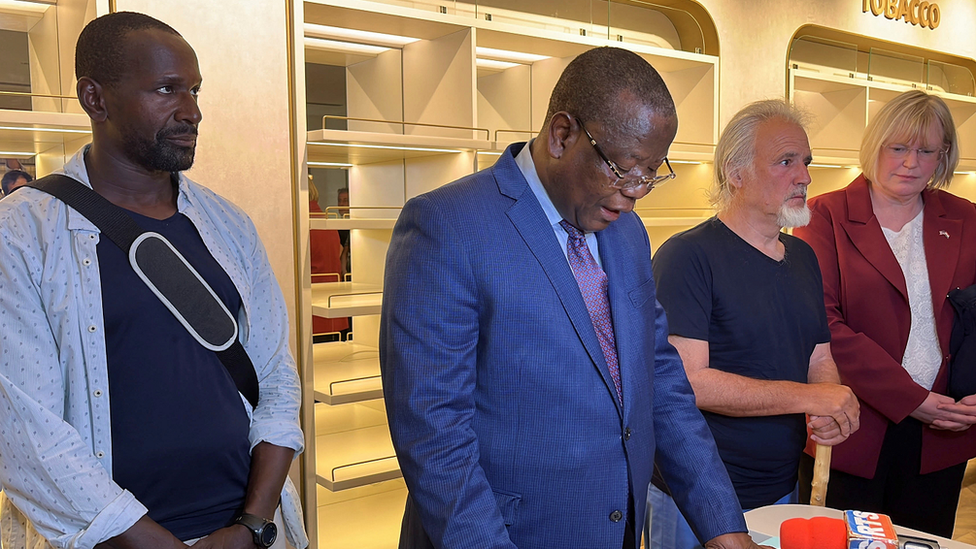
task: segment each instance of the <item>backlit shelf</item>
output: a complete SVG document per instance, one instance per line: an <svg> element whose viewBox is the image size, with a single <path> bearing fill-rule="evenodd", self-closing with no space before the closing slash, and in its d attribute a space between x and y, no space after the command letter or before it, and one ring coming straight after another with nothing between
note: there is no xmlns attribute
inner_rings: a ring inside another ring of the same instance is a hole
<svg viewBox="0 0 976 549"><path fill-rule="evenodd" d="M314 393L316 401L332 405L343 404L381 398L383 394L380 377L379 354L376 348L350 342L315 343L313 350L315 373Z"/></svg>
<svg viewBox="0 0 976 549"><path fill-rule="evenodd" d="M397 220L393 218L348 218L344 219L315 217L310 220L310 229L335 230L366 229L376 229L387 230L393 228Z"/></svg>
<svg viewBox="0 0 976 549"><path fill-rule="evenodd" d="M364 404L352 404L336 407L316 404L316 482L329 490L335 492L402 477L393 447L384 411Z"/></svg>
<svg viewBox="0 0 976 549"><path fill-rule="evenodd" d="M90 121L87 115L75 113L63 113L39 111L27 111L0 109L0 150L11 152L21 152L29 154L36 154L47 151L54 146L75 141L86 141L91 140Z"/></svg>
<svg viewBox="0 0 976 549"><path fill-rule="evenodd" d="M660 217L642 216L641 218L645 227L689 227L694 226L708 219L709 217L690 216L686 217Z"/></svg>
<svg viewBox="0 0 976 549"><path fill-rule="evenodd" d="M308 161L329 163L358 165L450 154L472 153L478 150L492 150L493 144L489 140L430 136L428 135L325 129L308 131L307 138ZM459 133L464 130L452 130Z"/></svg>
<svg viewBox="0 0 976 549"><path fill-rule="evenodd" d="M407 492L402 480L392 480L380 484L349 490L336 494L319 487L318 526L318 547L332 549L389 549L397 547ZM331 502L335 497L347 495L351 496L335 502ZM330 502L323 504L323 500Z"/></svg>
<svg viewBox="0 0 976 549"><path fill-rule="evenodd" d="M354 282L329 282L312 284L312 315L328 318L340 318L353 316L379 314L382 302L382 289L380 285Z"/></svg>

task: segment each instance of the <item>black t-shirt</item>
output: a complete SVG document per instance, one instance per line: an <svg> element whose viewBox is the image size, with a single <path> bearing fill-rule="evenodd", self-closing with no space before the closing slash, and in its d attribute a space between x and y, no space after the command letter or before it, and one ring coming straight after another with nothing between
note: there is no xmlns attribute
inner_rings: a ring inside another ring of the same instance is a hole
<svg viewBox="0 0 976 549"><path fill-rule="evenodd" d="M230 524L243 507L250 464L248 415L234 382L214 352L201 347L135 273L122 251L104 235L96 245L102 292L109 381L114 481L134 494L149 510L149 516L182 540L197 538ZM241 300L231 280L210 253L190 220L180 213L162 221L127 212L143 229L160 233L171 242L208 283L233 315L241 309Z"/></svg>
<svg viewBox="0 0 976 549"><path fill-rule="evenodd" d="M806 382L810 357L816 345L830 340L822 293L822 279L815 253L804 241L782 233L779 238L786 248L783 261L773 260L740 238L715 217L671 238L659 248L652 261L658 297L667 314L670 334L708 342L710 368L758 379ZM797 480L798 462L806 441L805 417L801 414L741 418L703 412L744 509L771 504L792 491Z"/></svg>

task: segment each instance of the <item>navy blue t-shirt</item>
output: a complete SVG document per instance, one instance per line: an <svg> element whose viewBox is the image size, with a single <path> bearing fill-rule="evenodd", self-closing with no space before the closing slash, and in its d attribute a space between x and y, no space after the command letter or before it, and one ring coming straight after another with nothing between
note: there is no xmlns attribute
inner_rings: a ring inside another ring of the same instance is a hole
<svg viewBox="0 0 976 549"><path fill-rule="evenodd" d="M112 433L113 479L134 494L149 510L149 516L182 540L200 537L230 524L243 507L250 465L249 446L249 417L235 384L215 353L201 346L137 276L121 250L103 235L97 246L105 323ZM233 282L211 255L190 219L179 213L165 220L157 220L127 211L142 229L159 233L166 237L203 277L235 317L242 304Z"/></svg>
<svg viewBox="0 0 976 549"><path fill-rule="evenodd" d="M806 383L811 355L816 345L830 340L823 299L822 279L815 253L803 240L782 233L779 238L786 248L783 260L775 261L740 238L715 217L689 230L673 236L655 253L652 263L660 303L666 311L670 334L709 342L709 367L756 379L781 380ZM807 438L804 414L757 417L731 417L703 411L743 508L747 509L772 504L792 491L797 481L798 462Z"/></svg>

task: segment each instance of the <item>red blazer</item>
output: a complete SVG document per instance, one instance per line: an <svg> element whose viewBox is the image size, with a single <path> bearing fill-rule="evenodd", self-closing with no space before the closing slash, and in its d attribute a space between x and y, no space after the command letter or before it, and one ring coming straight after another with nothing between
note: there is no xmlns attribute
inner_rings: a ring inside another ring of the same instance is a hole
<svg viewBox="0 0 976 549"><path fill-rule="evenodd" d="M911 318L904 276L873 212L867 180L861 175L846 188L811 199L812 219L808 226L793 231L816 251L823 275L826 310L832 338L831 349L843 383L851 387L861 402L860 430L832 450L832 468L866 478L874 477L883 439L890 422L901 422L923 402L929 392L914 382L900 364L908 339ZM938 335L944 358L932 392L944 393L947 383L948 345L955 312L946 297L948 290L976 283L976 209L971 202L939 190L923 191L924 208L923 237ZM960 433L924 428L922 443L921 474L937 471L976 457L976 427ZM814 444L808 441L808 453Z"/></svg>
<svg viewBox="0 0 976 549"><path fill-rule="evenodd" d="M338 282L341 265L339 258L342 249L337 231L331 230L320 230L312 229L310 233L310 255L312 282ZM338 332L349 328L349 320L345 318L330 319L313 315L313 334L320 334ZM309 210L313 213L322 213L320 206L314 201L309 201Z"/></svg>

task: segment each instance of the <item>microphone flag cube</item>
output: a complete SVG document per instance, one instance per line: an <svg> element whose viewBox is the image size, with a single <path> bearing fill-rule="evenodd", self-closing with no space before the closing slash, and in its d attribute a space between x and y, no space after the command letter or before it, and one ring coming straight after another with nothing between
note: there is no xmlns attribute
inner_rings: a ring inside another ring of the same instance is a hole
<svg viewBox="0 0 976 549"><path fill-rule="evenodd" d="M899 545L897 536L893 524L888 516L883 514L860 511L845 511L844 518L847 527L848 539L848 549L898 549Z"/></svg>

